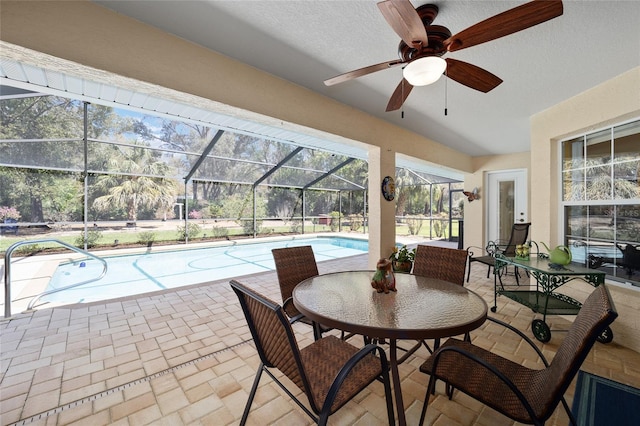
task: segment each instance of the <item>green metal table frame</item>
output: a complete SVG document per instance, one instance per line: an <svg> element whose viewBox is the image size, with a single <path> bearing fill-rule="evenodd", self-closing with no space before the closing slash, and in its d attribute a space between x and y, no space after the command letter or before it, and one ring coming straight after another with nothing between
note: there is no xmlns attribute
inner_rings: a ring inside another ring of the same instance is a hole
<svg viewBox="0 0 640 426"><path fill-rule="evenodd" d="M605 272L572 264L563 266L550 264L549 260L545 255L532 256L528 259L521 259L497 254L494 271L494 305L491 309L492 313L497 311L497 295L502 295L532 309L536 313L542 314L542 320L534 319L532 323L532 330L535 337L542 342L548 342L551 337L551 331L546 322L546 315L575 315L580 311L581 303L566 295L556 292L559 287L575 279L581 279L596 287L605 281ZM525 270L536 282L536 290L506 290L499 277L509 265ZM614 336L609 328L599 336L598 340L604 343L610 342Z"/></svg>

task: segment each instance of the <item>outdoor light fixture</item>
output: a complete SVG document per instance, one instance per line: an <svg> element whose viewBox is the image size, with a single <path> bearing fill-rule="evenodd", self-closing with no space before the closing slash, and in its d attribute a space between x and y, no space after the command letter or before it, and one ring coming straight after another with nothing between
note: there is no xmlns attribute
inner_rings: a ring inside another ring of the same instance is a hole
<svg viewBox="0 0 640 426"><path fill-rule="evenodd" d="M420 58L409 63L403 70L403 76L412 86L422 86L431 84L437 81L446 69L447 64L445 60L439 57L433 56L426 57Z"/></svg>

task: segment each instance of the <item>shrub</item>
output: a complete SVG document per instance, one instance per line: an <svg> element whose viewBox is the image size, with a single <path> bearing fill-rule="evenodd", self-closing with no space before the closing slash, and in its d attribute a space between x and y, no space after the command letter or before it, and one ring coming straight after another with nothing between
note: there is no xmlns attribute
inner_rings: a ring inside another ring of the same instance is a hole
<svg viewBox="0 0 640 426"><path fill-rule="evenodd" d="M27 256L31 254L33 254L43 249L37 244L29 244L27 245L21 246L16 249L15 253L22 256Z"/></svg>
<svg viewBox="0 0 640 426"><path fill-rule="evenodd" d="M416 216L409 216L405 218L406 223L407 223L410 235L418 235L422 227L424 220L423 222L424 217L420 215Z"/></svg>
<svg viewBox="0 0 640 426"><path fill-rule="evenodd" d="M333 211L329 214L331 217L330 225L330 229L332 232L336 232L339 228L340 222L343 216L341 212Z"/></svg>
<svg viewBox="0 0 640 426"><path fill-rule="evenodd" d="M300 220L297 220L290 222L290 228L291 232L299 234L302 232L302 221Z"/></svg>
<svg viewBox="0 0 640 426"><path fill-rule="evenodd" d="M254 231L254 224L253 220L242 220L238 222L242 226L244 234L249 235L253 235ZM256 229L255 231L257 235L263 231L262 226L263 221L261 220L256 220Z"/></svg>
<svg viewBox="0 0 640 426"><path fill-rule="evenodd" d="M195 220L203 219L204 215L202 211L196 210L192 210L191 212L190 210L188 217L191 219L197 219Z"/></svg>
<svg viewBox="0 0 640 426"><path fill-rule="evenodd" d="M224 237L228 235L229 234L229 230L227 228L223 227L212 226L212 235L215 237Z"/></svg>
<svg viewBox="0 0 640 426"><path fill-rule="evenodd" d="M218 218L223 217L223 210L222 206L216 205L210 205L208 208L210 217L214 218Z"/></svg>
<svg viewBox="0 0 640 426"><path fill-rule="evenodd" d="M102 237L102 233L97 229L88 229L85 241L85 236L84 231L76 238L74 242L76 246L80 248L84 248L86 240L86 244L87 248L91 248L95 247L98 241Z"/></svg>
<svg viewBox="0 0 640 426"><path fill-rule="evenodd" d="M0 207L0 221L4 221L6 219L13 219L17 220L20 219L20 214L17 209L13 207L1 206Z"/></svg>
<svg viewBox="0 0 640 426"><path fill-rule="evenodd" d="M140 244L147 245L154 242L156 238L156 233L152 231L144 231L137 234L137 242Z"/></svg>
<svg viewBox="0 0 640 426"><path fill-rule="evenodd" d="M275 230L274 228L260 227L258 230L258 234L263 235L270 235L274 234Z"/></svg>
<svg viewBox="0 0 640 426"><path fill-rule="evenodd" d="M439 220L435 220L433 223L433 229L435 233L438 238L446 238L447 230L447 223Z"/></svg>
<svg viewBox="0 0 640 426"><path fill-rule="evenodd" d="M187 228L183 226L177 226L178 236L178 241L184 241L188 238L189 239L194 239L199 235L201 231L201 227L195 223L189 222Z"/></svg>
<svg viewBox="0 0 640 426"><path fill-rule="evenodd" d="M350 226L351 231L359 231L363 224L363 218L361 215L355 214L351 214L353 215L349 215L350 225Z"/></svg>

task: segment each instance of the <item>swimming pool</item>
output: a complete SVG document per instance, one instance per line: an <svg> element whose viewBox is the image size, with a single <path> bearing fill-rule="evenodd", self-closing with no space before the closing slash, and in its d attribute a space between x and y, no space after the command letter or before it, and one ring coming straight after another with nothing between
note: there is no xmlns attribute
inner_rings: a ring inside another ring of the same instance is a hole
<svg viewBox="0 0 640 426"><path fill-rule="evenodd" d="M368 251L368 241L341 237L315 237L290 239L266 242L236 242L231 245L213 247L105 257L108 264L107 274L98 281L42 297L39 303L53 302L58 303L83 303L145 293L262 272L276 270L271 251L274 248L311 245L317 262L363 254ZM102 264L94 260L86 259L59 265L46 288L47 291L63 287L99 276L102 270Z"/></svg>

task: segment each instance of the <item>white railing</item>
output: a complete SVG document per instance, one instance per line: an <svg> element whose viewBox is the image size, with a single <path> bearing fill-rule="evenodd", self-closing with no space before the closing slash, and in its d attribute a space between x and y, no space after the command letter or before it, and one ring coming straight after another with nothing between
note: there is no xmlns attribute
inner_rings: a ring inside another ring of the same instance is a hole
<svg viewBox="0 0 640 426"><path fill-rule="evenodd" d="M98 277L62 287L46 291L39 294L32 299L27 306L27 310L31 310L39 299L44 296L100 280L107 273L107 262L103 259L79 248L59 240L53 239L43 239L41 240L34 240L20 241L13 244L9 247L5 253L4 260L4 284L5 304L4 317L7 318L11 317L11 256L14 250L20 246L25 245L30 245L42 243L56 243L76 252L103 263L103 269L101 273Z"/></svg>

